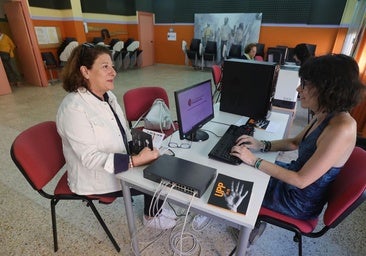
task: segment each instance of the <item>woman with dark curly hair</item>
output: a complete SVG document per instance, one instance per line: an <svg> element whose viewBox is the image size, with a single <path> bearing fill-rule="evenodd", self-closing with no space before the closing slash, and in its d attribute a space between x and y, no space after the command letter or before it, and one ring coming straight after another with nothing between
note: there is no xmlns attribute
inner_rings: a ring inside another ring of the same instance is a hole
<svg viewBox="0 0 366 256"><path fill-rule="evenodd" d="M349 112L361 99L364 95L364 87L359 79L359 70L358 65L354 59L345 55L337 54L317 57L307 60L301 67L299 71L301 82L297 89L300 95L301 104L302 108L308 108L314 112L314 116L312 120L298 135L293 138L271 141L260 141L244 134L238 138L237 145L232 148L232 155L238 157L245 163L271 176L262 206L298 219L309 219L316 218L321 212L326 201L326 193L329 185L335 178L355 147L357 131L356 122L352 117ZM290 163L277 162L272 163L257 157L253 152L258 151L266 152L271 151L288 151L298 149L298 158Z"/></svg>
<svg viewBox="0 0 366 256"><path fill-rule="evenodd" d="M114 80L116 76L110 52L106 47L92 44L84 43L73 50L63 72L63 87L68 93L63 100L58 110L56 119L57 129L62 139L63 149L68 172L68 183L72 192L82 195L87 195L122 196L121 184L114 174L126 171L136 166L144 165L158 158L159 152L156 148L152 150L146 146L139 154L133 156L130 152L129 143L132 139L124 114L115 96L111 91L114 87ZM158 200L159 207L150 207L152 196L145 195L143 224L160 229L168 229L174 227L176 223L174 211L168 209L161 209L162 201Z"/></svg>

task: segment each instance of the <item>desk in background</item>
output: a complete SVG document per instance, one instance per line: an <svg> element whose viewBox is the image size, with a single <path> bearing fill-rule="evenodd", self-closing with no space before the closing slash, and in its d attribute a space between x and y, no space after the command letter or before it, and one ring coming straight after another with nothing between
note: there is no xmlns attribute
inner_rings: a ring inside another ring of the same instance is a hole
<svg viewBox="0 0 366 256"><path fill-rule="evenodd" d="M203 142L193 142L191 149L174 149L176 156L194 162L216 168L218 173L221 173L241 179L254 182L251 198L248 206L247 213L245 216L206 204L214 184L211 184L201 198L194 198L191 205L192 211L225 221L230 225L240 229L236 255L245 255L249 235L255 224L269 180L269 175L257 170L250 166L243 164L237 166L231 165L214 160L208 158L208 154L217 142L219 138L213 134L222 136L230 124L235 124L239 121L245 122L248 118L220 111L217 103L215 106L215 118L208 123L202 128L209 132L209 139ZM139 252L137 237L134 235L136 230L135 222L131 200L130 188L134 188L145 193L153 195L159 184L150 180L143 178L143 169L147 166L140 166L119 174L117 176L121 181L123 190L125 207L130 235L132 240L132 244L134 252ZM269 119L277 128L275 132L269 132L259 129L255 130L254 137L258 139L272 140L284 138L289 116L281 113L272 113ZM180 206L187 207L191 200L192 196L176 190L170 192L168 200ZM277 152L270 152L268 153L258 153L257 155L269 161L274 162L277 156ZM172 141L179 141L179 135L177 130L172 136ZM168 190L162 192L162 198L167 194ZM168 137L164 142L167 146Z"/></svg>

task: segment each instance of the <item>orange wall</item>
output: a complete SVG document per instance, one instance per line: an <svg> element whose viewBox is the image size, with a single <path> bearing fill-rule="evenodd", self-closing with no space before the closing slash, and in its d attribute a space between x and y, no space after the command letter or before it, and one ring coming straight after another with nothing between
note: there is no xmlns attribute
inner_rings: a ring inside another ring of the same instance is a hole
<svg viewBox="0 0 366 256"><path fill-rule="evenodd" d="M293 47L297 44L303 42L317 45L316 51L316 55L322 55L328 53L335 53L341 51L343 42L347 32L347 28L323 28L313 27L309 28L305 27L262 26L260 33L259 42L265 44L265 49L278 45L286 45L289 47ZM156 63L160 63L184 65L184 55L181 48L182 40L185 40L189 46L189 44L194 35L194 25L178 25L172 26L177 35L177 41L167 41L167 32L171 26L161 25L155 25L155 59Z"/></svg>

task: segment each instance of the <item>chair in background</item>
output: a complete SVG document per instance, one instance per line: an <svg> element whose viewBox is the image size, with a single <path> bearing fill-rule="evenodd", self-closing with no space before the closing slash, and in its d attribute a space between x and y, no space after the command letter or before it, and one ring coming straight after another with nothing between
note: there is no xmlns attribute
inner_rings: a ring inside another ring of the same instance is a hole
<svg viewBox="0 0 366 256"><path fill-rule="evenodd" d="M185 58L185 65L188 65L188 59L189 61L187 54L187 50L188 50L187 46L187 42L184 40L182 40L182 50L184 54Z"/></svg>
<svg viewBox="0 0 366 256"><path fill-rule="evenodd" d="M123 50L124 46L124 42L120 40L113 42L112 51L112 59L114 63L115 70L118 72L121 68L123 64L123 54L120 52ZM111 41L112 42L114 39Z"/></svg>
<svg viewBox="0 0 366 256"><path fill-rule="evenodd" d="M201 58L201 53L202 55L201 48L202 48L201 39L192 38L191 43L189 49L186 50L186 53L188 58L191 62L193 67L196 68L200 66L198 66L198 62Z"/></svg>
<svg viewBox="0 0 366 256"><path fill-rule="evenodd" d="M65 159L63 154L61 137L57 133L56 123L52 121L47 121L33 126L22 132L16 137L11 147L10 153L13 161L17 167L21 172L32 187L35 190L42 196L51 201L51 211L54 247L55 253L58 249L58 245L56 219L56 206L59 201L64 200L77 200L87 202L87 206L90 206L93 212L96 217L116 249L119 253L120 248L94 205L93 200L97 200L102 203L109 204L113 202L116 198L115 197L87 196L78 195L70 191L67 181L67 172L65 172L57 184L53 193L47 192L51 189L48 185L53 178L60 172L65 164ZM45 190L46 185L47 189Z"/></svg>
<svg viewBox="0 0 366 256"><path fill-rule="evenodd" d="M218 65L214 64L216 65L212 65L212 73L213 81L215 86L215 90L213 95L213 99L217 98L216 99L216 102L218 102L220 98L221 93L222 81L222 67Z"/></svg>
<svg viewBox="0 0 366 256"><path fill-rule="evenodd" d="M211 66L214 64L217 58L217 45L216 41L207 41L204 51L203 56L203 61L207 62L208 61L212 63ZM203 66L207 66L206 64Z"/></svg>
<svg viewBox="0 0 366 256"><path fill-rule="evenodd" d="M294 241L298 243L298 252L299 256L302 256L302 236L314 238L322 236L329 230L336 227L350 214L362 204L366 198L366 169L365 165L366 157L366 151L359 147L355 147L350 157L346 163L342 168L336 179L331 186L328 193L328 201L324 213L323 220L324 226L318 231L314 231L319 219L307 220L299 220L268 209L263 207L260 210L257 222L263 221L282 228L286 229L295 233Z"/></svg>
<svg viewBox="0 0 366 256"><path fill-rule="evenodd" d="M95 37L93 38L91 43L96 45L99 44L103 43L104 45L104 39L101 37Z"/></svg>
<svg viewBox="0 0 366 256"><path fill-rule="evenodd" d="M232 44L230 48L229 53L227 57L228 58L241 58L242 54L242 49L241 45L236 44Z"/></svg>
<svg viewBox="0 0 366 256"><path fill-rule="evenodd" d="M263 57L259 55L257 55L253 58L257 61L264 61Z"/></svg>
<svg viewBox="0 0 366 256"><path fill-rule="evenodd" d="M265 55L264 52L265 44L259 43L256 44L257 48L256 56L261 56L264 60Z"/></svg>
<svg viewBox="0 0 366 256"><path fill-rule="evenodd" d="M128 55L130 59L130 62L129 67L132 68L136 66L137 62L138 53L139 49L140 43L139 41L132 41L126 48L127 52L129 53Z"/></svg>
<svg viewBox="0 0 366 256"><path fill-rule="evenodd" d="M66 45L60 53L59 55L60 65L62 68L66 64L74 48L75 48L80 44L76 41L71 41Z"/></svg>
<svg viewBox="0 0 366 256"><path fill-rule="evenodd" d="M147 114L147 112L150 108L155 100L155 99L159 98L163 100L169 108L169 100L167 92L164 88L160 87L150 86L152 87L139 87L132 89L128 90L123 96L123 100L126 118L129 124L130 128L132 128L133 124L132 122L138 121L143 115ZM168 136L174 132L178 127L178 123L174 122L175 127L169 130L163 132Z"/></svg>
<svg viewBox="0 0 366 256"><path fill-rule="evenodd" d="M49 72L50 78L49 83L52 84L59 81L59 73L62 68L62 67L59 62L60 61L57 61L53 53L51 52L42 52L41 54L45 67ZM54 73L53 75L54 70L57 74L57 78L54 78Z"/></svg>

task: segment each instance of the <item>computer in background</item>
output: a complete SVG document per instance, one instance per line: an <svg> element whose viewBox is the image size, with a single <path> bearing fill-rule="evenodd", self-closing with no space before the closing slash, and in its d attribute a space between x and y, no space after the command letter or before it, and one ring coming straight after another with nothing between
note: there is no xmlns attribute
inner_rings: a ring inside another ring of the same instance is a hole
<svg viewBox="0 0 366 256"><path fill-rule="evenodd" d="M295 108L297 99L298 92L296 90L300 83L300 79L298 73L299 66L282 66L279 72L277 83L275 91L274 98L271 105L283 108L291 109Z"/></svg>
<svg viewBox="0 0 366 256"><path fill-rule="evenodd" d="M185 139L193 141L203 141L208 139L209 135L205 132L199 129L209 121L214 118L214 114L212 94L212 87L211 80L207 80L174 92L177 115L179 126L179 130L180 140Z"/></svg>
<svg viewBox="0 0 366 256"><path fill-rule="evenodd" d="M287 54L287 47L283 47L281 46L279 47L269 47L267 50L267 61L270 62L275 62L281 65L284 65Z"/></svg>
<svg viewBox="0 0 366 256"><path fill-rule="evenodd" d="M226 112L240 115L257 119L266 119L270 113L272 101L275 89L279 68L279 64L272 62L264 62L245 60L234 60L230 59L225 61L224 64L222 86L220 104L220 110Z"/></svg>

